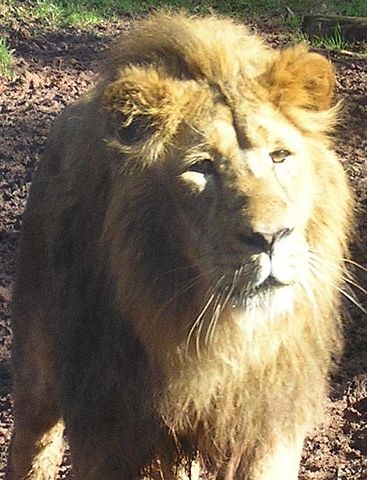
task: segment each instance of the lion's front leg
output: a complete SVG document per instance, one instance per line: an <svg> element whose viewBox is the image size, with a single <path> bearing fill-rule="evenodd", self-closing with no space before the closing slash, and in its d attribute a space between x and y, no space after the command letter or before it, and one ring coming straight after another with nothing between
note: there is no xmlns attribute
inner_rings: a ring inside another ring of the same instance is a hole
<svg viewBox="0 0 367 480"><path fill-rule="evenodd" d="M250 476L251 480L297 480L299 469L304 438L304 435L299 435L297 438L292 440L280 437L275 440L273 447L266 452L255 464L252 475Z"/></svg>

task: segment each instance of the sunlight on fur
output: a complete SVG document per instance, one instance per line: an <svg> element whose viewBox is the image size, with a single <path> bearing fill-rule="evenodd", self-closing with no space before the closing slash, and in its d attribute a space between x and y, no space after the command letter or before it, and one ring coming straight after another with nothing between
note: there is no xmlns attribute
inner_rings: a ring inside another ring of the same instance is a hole
<svg viewBox="0 0 367 480"><path fill-rule="evenodd" d="M63 449L60 434L51 442L53 432L64 420L75 480L170 480L191 477L224 480L296 480L304 438L321 417L330 375L342 351L340 296L351 297L345 284L359 288L347 271L349 242L353 227L353 199L342 167L334 152L330 135L341 108L333 101L334 75L330 61L300 45L275 51L241 25L229 19L157 13L139 21L113 45L96 87L63 112L53 126L44 155L34 179L24 219L13 307L15 392L14 401L15 424L7 480L55 480Z"/></svg>

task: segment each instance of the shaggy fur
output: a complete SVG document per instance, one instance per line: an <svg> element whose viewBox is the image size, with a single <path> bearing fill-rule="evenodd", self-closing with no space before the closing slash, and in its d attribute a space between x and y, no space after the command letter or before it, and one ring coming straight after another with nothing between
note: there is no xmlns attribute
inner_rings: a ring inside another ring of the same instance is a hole
<svg viewBox="0 0 367 480"><path fill-rule="evenodd" d="M303 438L320 414L330 370L341 349L339 298L351 221L352 200L344 172L331 149L328 133L336 120L337 108L331 106L334 77L330 62L300 45L276 52L231 20L156 14L140 22L114 46L99 85L61 115L51 131L45 155L36 174L25 214L14 298L14 318L15 426L7 479L54 479L63 451L61 418L65 422L76 480L132 480L147 476L180 477L193 461L213 479L296 480Z"/></svg>

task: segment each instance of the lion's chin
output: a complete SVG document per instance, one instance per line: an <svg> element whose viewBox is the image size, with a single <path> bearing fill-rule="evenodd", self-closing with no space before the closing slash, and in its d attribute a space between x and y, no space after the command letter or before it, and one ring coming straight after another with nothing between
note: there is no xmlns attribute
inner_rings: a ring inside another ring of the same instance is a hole
<svg viewBox="0 0 367 480"><path fill-rule="evenodd" d="M254 323L273 321L280 317L292 313L295 301L295 285L292 284L288 285L274 282L270 280L265 282L260 286L254 289L245 296L233 298L231 304L232 314L238 315L241 322Z"/></svg>

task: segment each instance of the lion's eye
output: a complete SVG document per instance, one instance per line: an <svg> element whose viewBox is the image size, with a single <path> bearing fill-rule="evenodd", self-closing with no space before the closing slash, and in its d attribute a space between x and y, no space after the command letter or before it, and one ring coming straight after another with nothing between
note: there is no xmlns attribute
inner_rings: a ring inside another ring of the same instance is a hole
<svg viewBox="0 0 367 480"><path fill-rule="evenodd" d="M189 167L188 170L189 171L200 173L205 175L214 174L216 173L215 167L213 161L209 159L203 159L196 162Z"/></svg>
<svg viewBox="0 0 367 480"><path fill-rule="evenodd" d="M276 163L280 163L284 162L287 157L291 155L291 152L285 149L281 149L270 153L270 156L273 162Z"/></svg>

